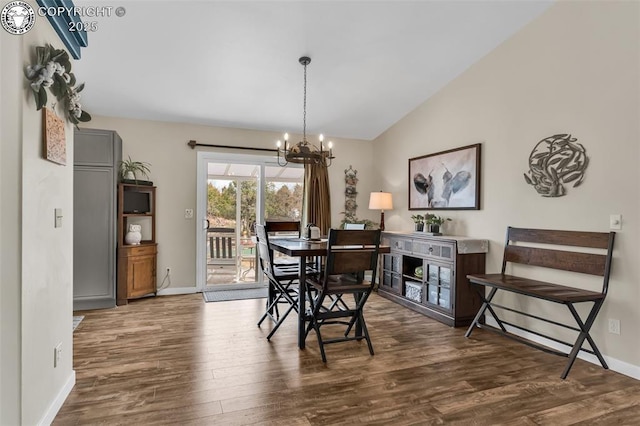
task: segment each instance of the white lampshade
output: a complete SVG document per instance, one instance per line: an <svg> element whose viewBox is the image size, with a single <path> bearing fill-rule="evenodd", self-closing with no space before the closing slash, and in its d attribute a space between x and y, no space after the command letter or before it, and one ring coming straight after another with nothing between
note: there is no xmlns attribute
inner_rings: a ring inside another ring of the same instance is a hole
<svg viewBox="0 0 640 426"><path fill-rule="evenodd" d="M369 209L376 210L389 210L393 209L392 194L387 192L373 192L370 194Z"/></svg>

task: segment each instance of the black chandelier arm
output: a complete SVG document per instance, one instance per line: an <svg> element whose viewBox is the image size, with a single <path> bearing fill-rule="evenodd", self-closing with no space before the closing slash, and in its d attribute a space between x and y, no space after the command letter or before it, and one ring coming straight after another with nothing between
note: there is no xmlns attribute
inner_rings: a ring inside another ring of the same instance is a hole
<svg viewBox="0 0 640 426"><path fill-rule="evenodd" d="M286 151L284 151L284 153L281 158L280 152L282 151L279 148L277 151L277 162L279 166L284 167L288 165L288 161L286 159ZM284 164L280 162L282 157L284 160Z"/></svg>

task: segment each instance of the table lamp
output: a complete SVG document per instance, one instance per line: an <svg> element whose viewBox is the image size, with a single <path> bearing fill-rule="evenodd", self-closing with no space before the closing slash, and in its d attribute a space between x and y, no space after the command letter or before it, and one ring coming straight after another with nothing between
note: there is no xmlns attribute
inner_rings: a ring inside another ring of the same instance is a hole
<svg viewBox="0 0 640 426"><path fill-rule="evenodd" d="M381 192L372 192L370 195L369 205L369 209L381 210L380 227L379 225L380 230L384 231L384 210L389 210L393 208L392 197L392 193L385 192L379 191Z"/></svg>

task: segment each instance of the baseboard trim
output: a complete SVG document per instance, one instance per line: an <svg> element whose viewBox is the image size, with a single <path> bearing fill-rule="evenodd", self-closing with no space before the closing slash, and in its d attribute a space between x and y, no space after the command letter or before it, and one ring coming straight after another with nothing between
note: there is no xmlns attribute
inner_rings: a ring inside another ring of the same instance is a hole
<svg viewBox="0 0 640 426"><path fill-rule="evenodd" d="M47 426L52 424L57 414L72 390L75 385L76 378L76 374L75 370L72 370L71 374L62 388L61 388L56 397L52 402L41 420L38 422L38 426Z"/></svg>
<svg viewBox="0 0 640 426"><path fill-rule="evenodd" d="M76 311L86 310L103 309L108 309L116 307L116 298L107 297L105 298L98 298L76 299L73 302L73 310Z"/></svg>
<svg viewBox="0 0 640 426"><path fill-rule="evenodd" d="M610 369L617 372L640 381L640 367L603 354L603 356ZM554 349L567 352L568 347L540 336L506 325L507 331L518 336ZM599 366L600 363L595 355L580 351L578 354L578 358ZM486 317L486 324L498 328L500 327L492 317Z"/></svg>
<svg viewBox="0 0 640 426"><path fill-rule="evenodd" d="M170 288L159 290L157 293L158 296L177 295L187 294L191 294L201 292L195 287L190 287L174 288L170 287Z"/></svg>

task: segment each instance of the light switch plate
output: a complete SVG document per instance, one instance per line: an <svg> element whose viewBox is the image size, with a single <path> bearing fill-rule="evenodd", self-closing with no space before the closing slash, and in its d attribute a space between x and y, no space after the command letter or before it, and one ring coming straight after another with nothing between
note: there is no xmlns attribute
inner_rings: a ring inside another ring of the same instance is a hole
<svg viewBox="0 0 640 426"><path fill-rule="evenodd" d="M620 230L621 228L622 223L620 214L611 214L610 217L610 229L615 230Z"/></svg>
<svg viewBox="0 0 640 426"><path fill-rule="evenodd" d="M59 228L62 227L62 217L63 219L62 213L62 209L60 208L55 208L54 211L54 218L55 216L54 226L55 228Z"/></svg>

